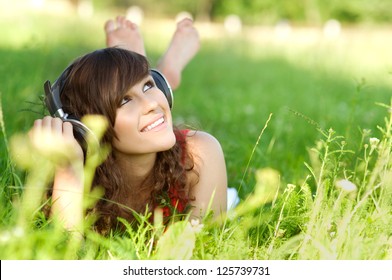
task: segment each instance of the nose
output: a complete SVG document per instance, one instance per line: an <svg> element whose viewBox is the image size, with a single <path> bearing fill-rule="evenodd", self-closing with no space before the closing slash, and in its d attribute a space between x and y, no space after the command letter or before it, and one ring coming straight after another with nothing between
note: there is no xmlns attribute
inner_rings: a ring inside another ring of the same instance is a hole
<svg viewBox="0 0 392 280"><path fill-rule="evenodd" d="M143 113L146 114L150 112L155 110L158 106L158 101L153 97L155 96L151 94L147 94L142 96L141 101L143 107Z"/></svg>

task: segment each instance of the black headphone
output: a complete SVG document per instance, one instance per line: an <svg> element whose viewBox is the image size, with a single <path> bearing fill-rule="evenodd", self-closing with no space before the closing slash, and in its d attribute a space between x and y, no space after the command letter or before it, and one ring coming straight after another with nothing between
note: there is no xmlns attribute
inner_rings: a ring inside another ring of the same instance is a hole
<svg viewBox="0 0 392 280"><path fill-rule="evenodd" d="M63 107L60 96L64 88L65 83L71 66L68 66L63 72L55 82L52 86L49 80L44 83L45 97L45 103L52 117L59 117L63 121L72 123L74 136L83 149L85 154L87 150L87 138L90 134L98 143L98 140L90 129L77 118L73 116L73 114L69 112L64 112ZM150 74L153 78L156 85L164 94L169 104L170 110L173 106L173 93L169 84L164 75L157 70L151 68Z"/></svg>

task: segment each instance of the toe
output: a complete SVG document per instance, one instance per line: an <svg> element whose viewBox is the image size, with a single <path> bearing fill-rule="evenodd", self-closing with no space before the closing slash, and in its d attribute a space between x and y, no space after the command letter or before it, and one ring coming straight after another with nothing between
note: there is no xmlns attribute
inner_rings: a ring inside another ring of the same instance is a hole
<svg viewBox="0 0 392 280"><path fill-rule="evenodd" d="M129 20L127 20L126 23L126 27L132 29L132 30L136 30L138 28L137 24L134 23Z"/></svg>
<svg viewBox="0 0 392 280"><path fill-rule="evenodd" d="M126 26L126 21L125 17L121 16L118 16L117 19L117 23L119 28L127 27Z"/></svg>
<svg viewBox="0 0 392 280"><path fill-rule="evenodd" d="M115 28L115 24L113 20L110 20L106 21L106 22L104 26L105 31L108 33L112 32L112 30L113 32Z"/></svg>

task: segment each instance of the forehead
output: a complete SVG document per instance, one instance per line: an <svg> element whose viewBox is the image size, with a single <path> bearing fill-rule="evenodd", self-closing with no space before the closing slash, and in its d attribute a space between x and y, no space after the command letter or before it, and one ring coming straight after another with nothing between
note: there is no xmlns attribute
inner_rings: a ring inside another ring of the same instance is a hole
<svg viewBox="0 0 392 280"><path fill-rule="evenodd" d="M140 80L133 82L135 83L130 84L127 90L128 91L130 91L137 88L142 87L148 82L150 81L153 82L154 80L150 74L148 74L140 78Z"/></svg>

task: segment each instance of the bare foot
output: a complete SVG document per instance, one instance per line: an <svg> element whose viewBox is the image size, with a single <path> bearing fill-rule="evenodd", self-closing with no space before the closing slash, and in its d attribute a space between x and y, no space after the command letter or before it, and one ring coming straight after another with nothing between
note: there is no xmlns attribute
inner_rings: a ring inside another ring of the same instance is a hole
<svg viewBox="0 0 392 280"><path fill-rule="evenodd" d="M106 43L107 47L117 47L133 51L146 56L143 39L140 33L137 25L129 20L122 16L118 16L115 20L109 20L105 23L104 28L106 35Z"/></svg>
<svg viewBox="0 0 392 280"><path fill-rule="evenodd" d="M182 71L189 62L196 54L200 47L200 43L199 36L198 32L193 25L193 21L189 18L185 18L177 23L177 27L169 46L167 50L158 63L157 68L159 70L163 73L171 86L172 90L177 89L181 82L181 75Z"/></svg>

